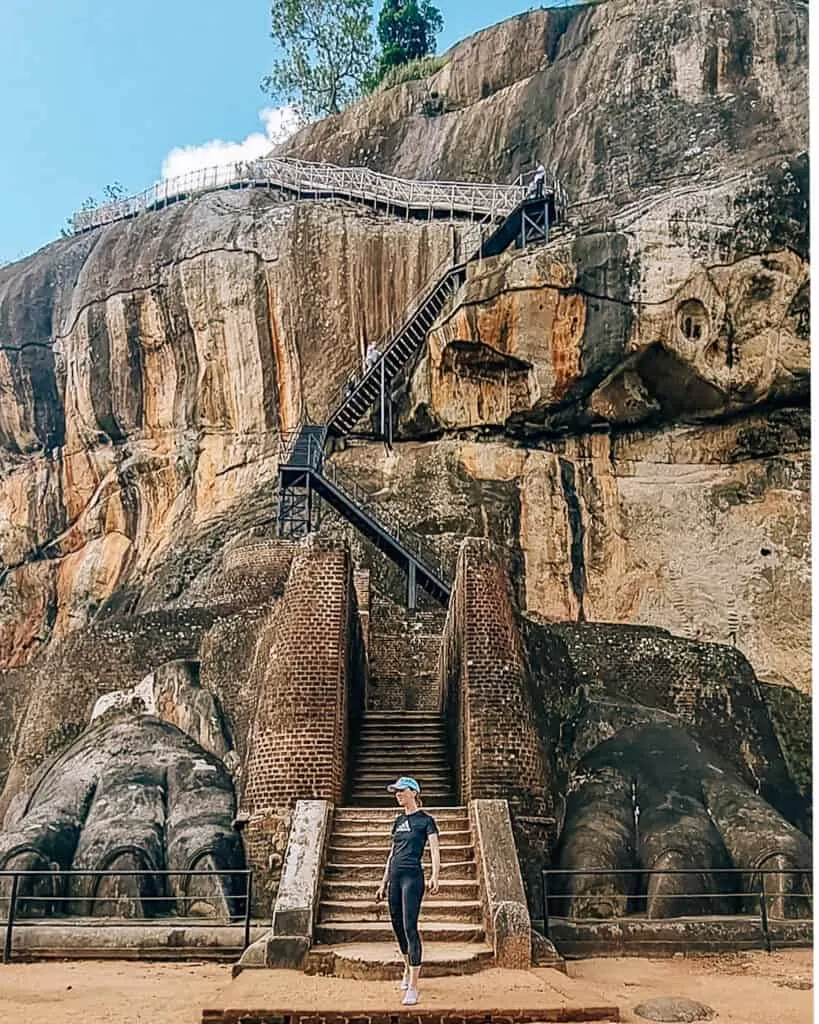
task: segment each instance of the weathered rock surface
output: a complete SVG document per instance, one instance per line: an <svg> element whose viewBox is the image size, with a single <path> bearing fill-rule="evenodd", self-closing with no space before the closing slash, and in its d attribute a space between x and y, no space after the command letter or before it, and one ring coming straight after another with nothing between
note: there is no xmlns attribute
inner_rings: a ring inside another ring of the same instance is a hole
<svg viewBox="0 0 819 1024"><path fill-rule="evenodd" d="M651 1021L660 1022L691 1022L711 1019L714 1015L713 1009L705 1004L683 997L660 996L646 1001L637 1005L634 1009L634 1013L643 1018Z"/></svg>
<svg viewBox="0 0 819 1024"><path fill-rule="evenodd" d="M174 546L220 516L265 481L274 481L279 431L295 427L303 414L322 420L338 398L344 378L361 363L363 339L381 334L439 263L451 261L457 229L447 224L406 224L345 205L277 203L266 195L248 192L211 196L57 244L0 274L0 561L1 566L0 665L24 663L48 636L61 637L89 622L115 591L159 564Z"/></svg>
<svg viewBox="0 0 819 1024"><path fill-rule="evenodd" d="M804 304L808 286L808 260L793 248L778 248L771 232L761 253L745 256L729 251L719 235L704 241L699 252L673 235L674 220L682 216L681 204L667 204L664 238L659 238L657 208L632 217L628 231L584 234L532 251L511 254L481 263L471 274L452 305L429 334L427 358L416 373L410 390L406 429L424 430L527 423L549 428L711 419L762 404L806 401L809 388L809 341ZM736 199L718 191L698 194L698 201L726 207L735 216Z"/></svg>
<svg viewBox="0 0 819 1024"><path fill-rule="evenodd" d="M511 180L538 155L558 172L572 198L571 224L542 248L479 262L437 322L401 396L397 446L353 446L332 456L387 508L441 546L451 565L464 536L487 536L504 547L523 611L539 623L590 621L663 627L687 640L720 641L748 657L759 678L782 689L774 724L803 798L809 785L807 740L788 743L810 682L806 8L797 0L777 5L610 0L607 4L528 13L458 44L437 76L380 93L293 138L286 152L417 176ZM306 416L322 422L367 344L397 318L427 277L465 252L465 225L393 219L347 203L287 202L260 190L212 194L55 244L0 273L0 715L0 812L15 815L46 761L79 740L98 698L143 684L155 706L216 756L245 761L254 690L292 555L262 542L274 529L278 438ZM356 540L356 555L381 586L394 583L380 556ZM733 770L755 769L736 750ZM198 685L180 663L200 665Z"/></svg>
<svg viewBox="0 0 819 1024"><path fill-rule="evenodd" d="M700 176L719 180L774 156L807 148L807 7L798 1L773 8L757 0L736 6L722 0L705 8L694 1L620 0L565 9L530 11L457 44L448 54L448 63L436 75L377 93L341 114L304 129L281 148L307 159L364 165L408 177L511 181L541 158L558 174L575 201L601 200L608 207L641 189L695 183Z"/></svg>

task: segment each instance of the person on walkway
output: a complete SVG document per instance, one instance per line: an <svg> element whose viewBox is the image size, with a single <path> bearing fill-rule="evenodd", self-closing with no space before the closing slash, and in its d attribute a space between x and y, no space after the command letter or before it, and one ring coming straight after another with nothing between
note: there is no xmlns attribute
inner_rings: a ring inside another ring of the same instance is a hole
<svg viewBox="0 0 819 1024"><path fill-rule="evenodd" d="M367 346L365 354L365 372L369 371L378 361L380 357L380 352L374 343L370 342Z"/></svg>
<svg viewBox="0 0 819 1024"><path fill-rule="evenodd" d="M382 881L376 893L376 901L383 900L389 885L389 908L392 926L405 962L405 968L401 986L405 992L403 1005L415 1005L418 1001L418 982L422 959L422 946L418 926L418 919L425 886L425 880L421 860L428 838L430 847L432 867L429 889L431 895L437 895L439 888L440 862L440 848L438 830L435 820L421 809L420 786L412 777L401 777L386 788L395 794L398 803L402 809L392 826L392 846L386 863Z"/></svg>
<svg viewBox="0 0 819 1024"><path fill-rule="evenodd" d="M536 168L533 180L534 195L539 198L543 196L543 194L546 172L544 165L540 161Z"/></svg>

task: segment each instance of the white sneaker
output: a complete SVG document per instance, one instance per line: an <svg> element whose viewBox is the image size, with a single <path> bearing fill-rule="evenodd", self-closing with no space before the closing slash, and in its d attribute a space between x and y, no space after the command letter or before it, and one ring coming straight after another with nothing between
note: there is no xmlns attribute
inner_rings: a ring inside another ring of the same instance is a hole
<svg viewBox="0 0 819 1024"><path fill-rule="evenodd" d="M409 982L405 975L401 980L400 987L401 991L407 991L409 988Z"/></svg>
<svg viewBox="0 0 819 1024"><path fill-rule="evenodd" d="M405 995L402 1001L403 1005L414 1005L418 1003L419 999L419 995L417 989L411 988L408 987Z"/></svg>

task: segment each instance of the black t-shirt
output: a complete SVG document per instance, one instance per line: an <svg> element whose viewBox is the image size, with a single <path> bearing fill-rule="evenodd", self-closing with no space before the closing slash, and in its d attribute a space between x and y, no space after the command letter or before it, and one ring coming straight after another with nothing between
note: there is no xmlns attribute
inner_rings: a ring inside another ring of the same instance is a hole
<svg viewBox="0 0 819 1024"><path fill-rule="evenodd" d="M433 818L420 809L408 815L402 814L397 817L392 827L392 835L393 849L390 864L390 874L421 869L421 858L429 835L438 833L438 828Z"/></svg>

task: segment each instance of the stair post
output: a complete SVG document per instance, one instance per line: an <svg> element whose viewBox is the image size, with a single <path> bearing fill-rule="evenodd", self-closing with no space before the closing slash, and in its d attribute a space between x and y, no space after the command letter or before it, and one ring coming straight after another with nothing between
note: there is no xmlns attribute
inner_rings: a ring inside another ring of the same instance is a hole
<svg viewBox="0 0 819 1024"><path fill-rule="evenodd" d="M385 381L385 367L386 359L382 354L380 369L380 433L382 438L386 436L385 417L385 394L386 390Z"/></svg>
<svg viewBox="0 0 819 1024"><path fill-rule="evenodd" d="M415 611L417 606L416 568L415 562L411 560L408 563L407 587L408 585L407 598L407 606L409 611Z"/></svg>

